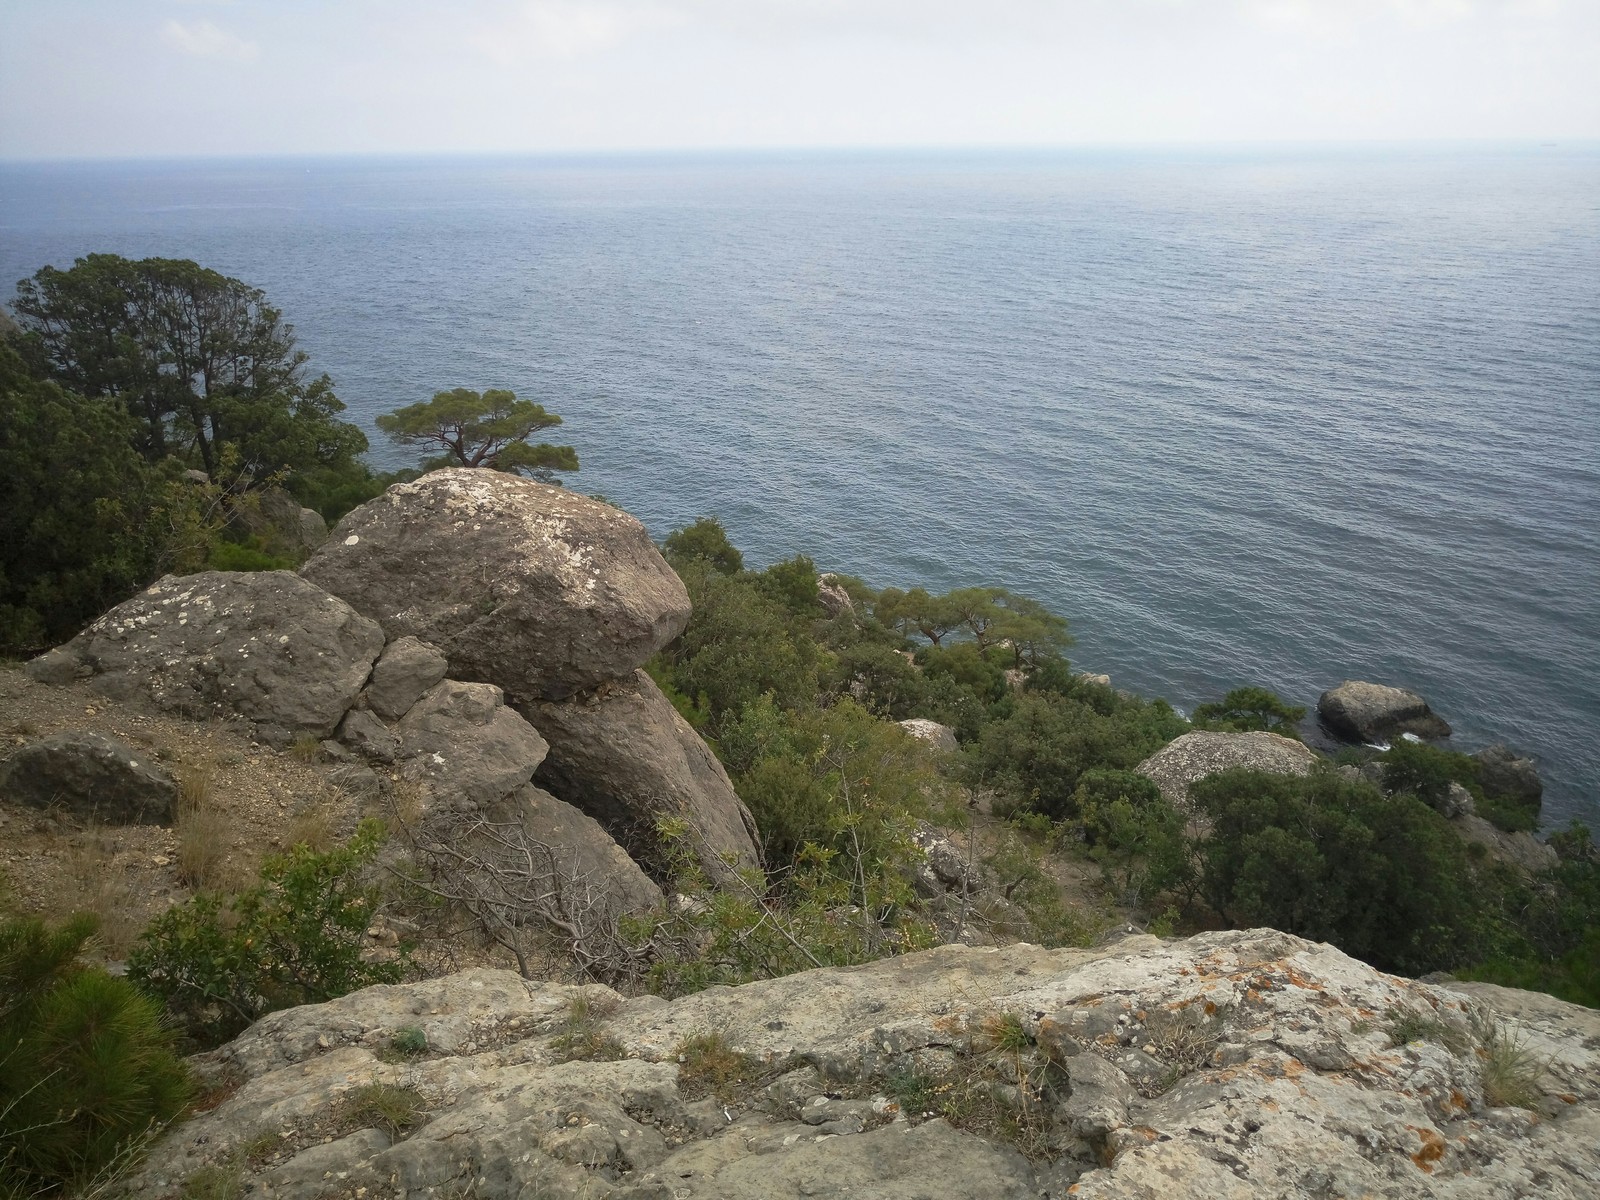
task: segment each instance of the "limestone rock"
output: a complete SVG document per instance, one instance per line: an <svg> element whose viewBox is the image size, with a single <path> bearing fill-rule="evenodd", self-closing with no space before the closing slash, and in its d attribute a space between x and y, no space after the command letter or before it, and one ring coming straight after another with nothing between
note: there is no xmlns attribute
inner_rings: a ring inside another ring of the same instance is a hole
<svg viewBox="0 0 1600 1200"><path fill-rule="evenodd" d="M529 785L514 792L497 808L497 817L519 820L530 841L550 848L554 862L541 859L539 885L559 888L573 907L592 904L610 913L643 913L661 902L662 892L594 819L537 787Z"/></svg>
<svg viewBox="0 0 1600 1200"><path fill-rule="evenodd" d="M959 749L955 733L949 726L925 718L910 718L898 722L901 728L913 737L925 742L938 752L953 752Z"/></svg>
<svg viewBox="0 0 1600 1200"><path fill-rule="evenodd" d="M923 860L914 870L912 882L919 894L931 898L951 892L970 895L976 892L980 885L981 865L970 861L947 836L932 826L922 823L913 833L913 841L922 852Z"/></svg>
<svg viewBox="0 0 1600 1200"><path fill-rule="evenodd" d="M401 771L405 777L422 782L435 797L459 796L478 806L489 806L530 781L549 750L544 738L515 711L505 705L502 690L490 684L443 680L421 697L395 727L401 742L396 756L403 760Z"/></svg>
<svg viewBox="0 0 1600 1200"><path fill-rule="evenodd" d="M818 601L830 617L837 617L847 612L854 613L854 604L847 590L833 573L824 573L818 576Z"/></svg>
<svg viewBox="0 0 1600 1200"><path fill-rule="evenodd" d="M399 484L345 516L326 545L301 570L301 574L379 622L391 639L413 635L444 651L452 678L496 684L517 702L560 697L628 674L684 629L690 612L687 593L637 520L617 508L565 490L494 470L456 469L432 472L411 483Z"/></svg>
<svg viewBox="0 0 1600 1200"><path fill-rule="evenodd" d="M1481 817L1468 813L1456 817L1450 822L1460 837L1467 841L1483 845L1491 856L1530 874L1534 874L1554 868L1559 860L1555 849L1526 832L1505 832Z"/></svg>
<svg viewBox="0 0 1600 1200"><path fill-rule="evenodd" d="M166 576L141 594L113 608L68 643L26 665L29 675L45 683L83 679L116 701L143 702L191 718L239 716L255 723L257 735L276 746L286 745L300 735L327 738L356 699L384 642L381 629L341 600L287 571L237 573L212 571L184 577Z"/></svg>
<svg viewBox="0 0 1600 1200"><path fill-rule="evenodd" d="M1166 800L1181 810L1189 810L1189 786L1198 780L1231 768L1245 768L1278 774L1307 775L1318 760L1317 754L1301 743L1274 733L1259 731L1237 733L1202 731L1193 731L1177 738L1140 764L1135 770L1157 784Z"/></svg>
<svg viewBox="0 0 1600 1200"><path fill-rule="evenodd" d="M1541 809L1543 787L1537 768L1532 760L1519 754L1502 744L1496 744L1474 754L1479 766L1479 781L1488 796L1513 803L1528 810L1536 817Z"/></svg>
<svg viewBox="0 0 1600 1200"><path fill-rule="evenodd" d="M338 731L340 742L352 749L366 759L384 764L392 764L400 752L400 736L370 711L353 708L344 718Z"/></svg>
<svg viewBox="0 0 1600 1200"><path fill-rule="evenodd" d="M731 854L737 866L758 866L759 854L754 822L715 756L642 669L633 677L567 702L539 702L521 705L524 714L549 742L550 750L536 777L541 786L598 820L639 862L656 862L654 826L662 816L686 818L695 834L704 864L716 879L727 875L720 855Z"/></svg>
<svg viewBox="0 0 1600 1200"><path fill-rule="evenodd" d="M406 636L389 643L375 664L365 694L369 706L382 719L391 721L399 719L427 692L447 676L447 661L445 655L435 647L414 637Z"/></svg>
<svg viewBox="0 0 1600 1200"><path fill-rule="evenodd" d="M1322 694L1318 702L1318 713L1327 730L1345 741L1364 743L1384 743L1403 733L1411 733L1422 738L1434 739L1448 737L1451 731L1449 724L1433 713L1424 699L1416 693L1384 685L1347 680Z"/></svg>
<svg viewBox="0 0 1600 1200"><path fill-rule="evenodd" d="M0 795L37 808L57 807L81 817L108 824L171 824L179 789L172 777L146 755L113 738L90 732L67 732L24 745L0 766Z"/></svg>
<svg viewBox="0 0 1600 1200"><path fill-rule="evenodd" d="M1141 936L1094 950L953 947L664 1000L542 982L491 969L359 992L328 1003L271 1014L224 1048L193 1061L203 1077L233 1079L222 1102L171 1130L124 1185L134 1198L170 1197L207 1165L243 1162L243 1194L335 1179L342 1195L468 1194L490 1200L532 1196L642 1200L821 1196L982 1198L1057 1195L1154 1200L1364 1195L1489 1200L1512 1195L1588 1200L1600 1182L1600 1014L1544 996L1479 984L1428 985L1388 976L1325 946L1263 929L1164 941ZM997 1139L954 1130L930 1113L902 1111L885 1089L914 1076L949 1091L975 1079L1002 1103L1030 1087L1029 1118L1048 1154L1033 1166ZM689 1068L678 1061L684 1039L712 1032L766 1074L714 1106L691 1098ZM349 1127L350 1097L375 1082L413 1090L419 1122L401 1141ZM1478 1045L1497 1036L1525 1049L1537 1112L1495 1106ZM621 1050L621 1061L568 1061L560 1039L576 999L601 1016L598 1032ZM1388 1023L1404 1012L1426 1016L1440 1037L1394 1045ZM386 1051L398 1034L421 1030L427 1054L398 1063ZM994 1049L989 1032L1003 1016L1024 1038L1020 1048Z"/></svg>

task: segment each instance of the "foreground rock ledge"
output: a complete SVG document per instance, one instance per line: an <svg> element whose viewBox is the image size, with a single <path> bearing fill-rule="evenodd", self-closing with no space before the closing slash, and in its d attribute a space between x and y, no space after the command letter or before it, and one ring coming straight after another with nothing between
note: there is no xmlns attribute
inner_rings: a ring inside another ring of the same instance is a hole
<svg viewBox="0 0 1600 1200"><path fill-rule="evenodd" d="M196 1173L216 1164L242 1164L245 1195L679 1198L861 1197L1095 1197L1590 1197L1600 1193L1600 1014L1539 995L1480 985L1429 986L1384 975L1326 946L1259 929L1168 942L1143 936L1091 951L951 946L855 968L822 970L678 999L620 998L604 988L531 983L505 971L479 970L414 984L370 989L328 1004L273 1014L201 1064L234 1088L222 1104L171 1133L129 1185L137 1196L176 1196ZM897 1107L884 1092L891 1080L992 1069L994 1094L1017 1096L1004 1077L1048 1055L1051 1083L1026 1113L1049 1147L1029 1161L1009 1145ZM692 1099L679 1048L687 1037L712 1033L766 1065L768 1075L731 1100ZM1494 1107L1485 1099L1486 1037L1507 1038L1537 1070L1524 1108ZM407 1088L420 1105L413 1128L398 1139L351 1115L351 1099L374 1082ZM623 1059L566 1062L560 1038L576 996L606 1015L597 1031ZM1424 1017L1429 1039L1392 1046L1387 1025L1398 1011ZM1029 1037L1023 1053L987 1049L1003 1014ZM397 1033L421 1029L429 1050L405 1061L388 1050ZM1173 1031L1206 1030L1198 1046Z"/></svg>

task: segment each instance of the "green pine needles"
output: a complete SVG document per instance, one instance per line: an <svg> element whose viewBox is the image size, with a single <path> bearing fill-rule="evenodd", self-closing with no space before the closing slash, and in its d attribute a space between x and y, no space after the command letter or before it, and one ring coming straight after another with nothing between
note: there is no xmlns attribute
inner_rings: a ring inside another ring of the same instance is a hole
<svg viewBox="0 0 1600 1200"><path fill-rule="evenodd" d="M78 914L57 929L31 918L0 922L0 1198L29 1197L86 1190L131 1164L154 1136L183 1111L191 1094L187 1071L174 1051L172 1033L164 1026L159 1006L126 981L77 962L96 925L94 917Z"/></svg>

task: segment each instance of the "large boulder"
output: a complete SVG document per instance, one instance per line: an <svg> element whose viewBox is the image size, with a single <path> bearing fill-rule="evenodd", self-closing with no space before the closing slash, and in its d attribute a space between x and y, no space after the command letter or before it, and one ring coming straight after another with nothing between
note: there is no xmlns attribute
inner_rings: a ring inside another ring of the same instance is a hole
<svg viewBox="0 0 1600 1200"><path fill-rule="evenodd" d="M182 577L166 576L144 592L110 610L71 641L26 665L30 676L47 684L83 680L117 701L147 703L192 719L236 716L254 722L257 736L280 747L300 736L328 738L358 696L383 645L382 629L343 601L288 571L238 573L213 571Z"/></svg>
<svg viewBox="0 0 1600 1200"><path fill-rule="evenodd" d="M539 876L534 885L561 893L562 907L574 912L588 908L611 914L640 914L661 903L662 891L646 877L642 870L594 819L536 786L528 785L511 794L497 809L499 817L517 820L529 843L548 848L548 856L534 859Z"/></svg>
<svg viewBox="0 0 1600 1200"><path fill-rule="evenodd" d="M327 1003L271 1013L221 1050L192 1061L223 1098L167 1133L122 1186L131 1198L155 1200L227 1171L245 1194L316 1195L336 1180L338 1195L470 1195L486 1200L607 1196L615 1200L797 1200L801 1197L979 1200L1048 1196L1198 1200L1232 1197L1406 1196L1421 1200L1484 1200L1513 1196L1589 1200L1600 1177L1600 1013L1545 996L1479 984L1428 985L1387 975L1330 947L1263 929L1165 941L1143 935L1092 949L946 946L845 968L823 969L665 1000L479 970L357 992ZM374 1084L405 1109L410 1128L399 1138L370 1110ZM584 1041L609 1048L604 1061L573 1060L573 1013L587 1014ZM707 1097L707 1047L743 1082ZM398 1039L428 1047L410 1061L394 1061ZM937 1114L942 1108L968 1117L960 1132ZM1403 1021L1422 1036L1398 1042L1390 1033Z"/></svg>
<svg viewBox="0 0 1600 1200"><path fill-rule="evenodd" d="M911 736L925 743L936 751L952 753L960 748L954 730L949 726L924 718L908 718L897 723Z"/></svg>
<svg viewBox="0 0 1600 1200"><path fill-rule="evenodd" d="M67 732L33 742L18 750L0 766L0 796L38 808L56 808L106 824L171 824L179 790L173 778L147 756L120 741L93 732Z"/></svg>
<svg viewBox="0 0 1600 1200"><path fill-rule="evenodd" d="M1237 733L1194 731L1179 737L1141 763L1135 770L1156 783L1166 801L1183 811L1190 809L1189 786L1200 779L1233 768L1242 768L1277 774L1307 775L1320 756L1301 743L1274 733L1259 731Z"/></svg>
<svg viewBox="0 0 1600 1200"><path fill-rule="evenodd" d="M549 750L544 737L515 711L505 705L502 690L491 684L443 680L421 697L394 728L400 742L395 754L404 777L418 781L435 797L458 796L477 806L489 806L530 781Z"/></svg>
<svg viewBox="0 0 1600 1200"><path fill-rule="evenodd" d="M1478 752L1473 756L1478 762L1480 783L1488 796L1528 809L1536 818L1542 805L1542 783L1536 766L1532 760L1517 753L1503 744L1496 744Z"/></svg>
<svg viewBox="0 0 1600 1200"><path fill-rule="evenodd" d="M1416 693L1384 685L1347 680L1322 694L1318 702L1318 712L1324 726L1337 737L1345 741L1370 744L1387 742L1405 732L1429 739L1448 737L1451 732L1449 724L1433 713L1426 701Z"/></svg>
<svg viewBox="0 0 1600 1200"><path fill-rule="evenodd" d="M537 774L538 783L595 818L647 868L662 866L655 827L662 817L681 817L688 822L700 859L716 879L728 877L722 856L729 854L740 868L759 864L758 841L754 821L734 790L722 765L642 669L629 678L568 702L537 702L521 705L522 712L549 742L550 752Z"/></svg>
<svg viewBox="0 0 1600 1200"><path fill-rule="evenodd" d="M434 471L412 483L400 484L345 516L326 545L301 568L302 575L380 623L391 639L412 635L444 651L452 678L496 684L516 702L559 698L629 674L684 629L691 611L687 593L637 520L619 509L566 490L488 469Z"/></svg>
<svg viewBox="0 0 1600 1200"><path fill-rule="evenodd" d="M1507 832L1467 810L1458 814L1445 814L1452 816L1452 826L1463 840L1483 846L1490 856L1527 874L1538 874L1555 868L1559 862L1559 856L1553 847L1524 831Z"/></svg>

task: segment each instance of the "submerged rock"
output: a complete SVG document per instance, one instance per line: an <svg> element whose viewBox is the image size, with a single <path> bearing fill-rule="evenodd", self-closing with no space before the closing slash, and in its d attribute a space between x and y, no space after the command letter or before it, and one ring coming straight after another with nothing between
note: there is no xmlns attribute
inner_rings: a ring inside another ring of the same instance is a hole
<svg viewBox="0 0 1600 1200"><path fill-rule="evenodd" d="M1384 743L1406 732L1428 740L1448 737L1451 732L1449 724L1433 713L1425 700L1416 693L1384 685L1347 680L1322 694L1318 702L1318 714L1329 731L1343 740L1362 743Z"/></svg>

